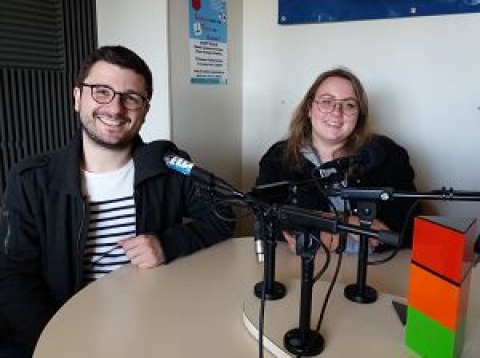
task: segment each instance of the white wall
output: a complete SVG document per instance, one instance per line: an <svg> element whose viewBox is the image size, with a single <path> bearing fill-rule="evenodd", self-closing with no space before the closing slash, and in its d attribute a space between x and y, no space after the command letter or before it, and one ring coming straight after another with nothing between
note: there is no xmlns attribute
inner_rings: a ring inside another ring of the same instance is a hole
<svg viewBox="0 0 480 358"><path fill-rule="evenodd" d="M150 109L141 133L144 140L149 141L156 139L170 139L170 98L169 87L167 26L168 0L138 0L134 2L125 0L96 0L97 12L98 40L99 45L123 45L133 50L145 60L153 73L154 91Z"/></svg>
<svg viewBox="0 0 480 358"><path fill-rule="evenodd" d="M189 84L188 22L187 0L138 0L134 6L124 0L97 0L99 43L122 43L131 47L147 60L154 72L155 92L151 112L142 134L147 139L170 137L170 125L173 139L192 154L197 163L235 184L240 183L244 189L250 188L255 178L260 157L271 144L285 135L292 111L319 72L337 65L347 65L363 80L370 97L374 128L391 136L408 149L417 173L417 184L420 190L436 189L442 186L452 186L458 190L480 190L480 167L476 166L480 143L475 137L480 130L480 48L477 43L480 30L480 14L442 16L320 24L281 26L277 24L278 0L228 0L229 23L228 27L230 80L227 86L204 86ZM434 202L441 214L455 216L479 216L479 204L452 202L442 205ZM167 16L171 25L167 29Z"/></svg>
<svg viewBox="0 0 480 358"><path fill-rule="evenodd" d="M417 187L424 191L452 185L457 190L480 190L480 167L478 157L480 153L480 50L478 39L480 32L480 14L475 14L319 24L281 26L277 24L278 0L243 0L243 7L243 82L243 183L246 188L252 185L257 173L259 159L269 146L284 136L293 110L317 75L324 70L337 65L345 65L353 70L363 82L369 94L375 130L386 133L408 149L417 174ZM435 207L442 215L480 217L480 204L450 202L445 205L435 201Z"/></svg>
<svg viewBox="0 0 480 358"><path fill-rule="evenodd" d="M227 0L228 25L227 30L228 36L228 83L224 85L214 85L190 84L190 66L188 8L190 1L184 0L171 0L169 4L169 24L171 93L172 137L175 143L188 151L197 164L225 179L234 185L239 186L241 181L242 105L242 3L236 0Z"/></svg>
<svg viewBox="0 0 480 358"><path fill-rule="evenodd" d="M188 24L188 0L137 0L133 7L131 1L121 0L97 0L98 41L99 45L112 44L122 44L132 49L142 56L151 67L154 77L154 95L151 108L141 132L143 138L147 141L160 138L171 138L178 146L188 151L198 165L202 166L239 187L241 181L242 87L242 2L231 0L227 2L228 22L228 64L229 76L227 85L190 85L190 62Z"/></svg>

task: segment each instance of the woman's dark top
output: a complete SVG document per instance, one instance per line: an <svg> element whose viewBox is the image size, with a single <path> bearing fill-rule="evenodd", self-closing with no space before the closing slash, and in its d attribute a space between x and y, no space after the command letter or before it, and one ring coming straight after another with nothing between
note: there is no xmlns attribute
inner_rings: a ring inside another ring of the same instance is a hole
<svg viewBox="0 0 480 358"><path fill-rule="evenodd" d="M382 160L377 166L367 169L359 167L356 173L347 178L348 187L393 188L395 192L416 192L414 181L414 171L410 163L409 156L406 150L391 139L385 136L376 135L373 139L376 147L383 149ZM316 165L302 156L299 168L293 168L287 164L285 159L286 141L278 141L263 156L259 164L259 174L256 181L257 186L285 181L298 182L308 181L313 178L312 174ZM400 233L404 226L410 208L415 200L409 199L395 199L389 201L377 202L377 213L376 218L386 224L391 230ZM290 197L285 204L292 204L291 199L295 198L295 204L305 209L330 211L328 201L315 184L310 181L303 185L298 185L296 194ZM405 236L402 243L402 247L411 247L412 237L412 218L410 218L406 228ZM358 203L350 200L351 209L355 209ZM413 215L418 215L420 211L420 205L414 211Z"/></svg>

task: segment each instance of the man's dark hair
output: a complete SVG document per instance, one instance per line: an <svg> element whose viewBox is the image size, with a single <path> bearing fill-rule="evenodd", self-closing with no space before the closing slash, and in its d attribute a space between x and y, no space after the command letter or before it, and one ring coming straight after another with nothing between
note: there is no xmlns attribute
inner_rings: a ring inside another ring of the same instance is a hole
<svg viewBox="0 0 480 358"><path fill-rule="evenodd" d="M118 45L116 46L104 46L97 49L90 54L83 62L78 73L77 80L77 86L84 82L94 64L100 61L104 61L111 64L116 65L123 68L132 70L138 74L144 77L147 87L147 97L150 101L153 93L153 83L152 74L148 66L143 59L131 50L123 46Z"/></svg>

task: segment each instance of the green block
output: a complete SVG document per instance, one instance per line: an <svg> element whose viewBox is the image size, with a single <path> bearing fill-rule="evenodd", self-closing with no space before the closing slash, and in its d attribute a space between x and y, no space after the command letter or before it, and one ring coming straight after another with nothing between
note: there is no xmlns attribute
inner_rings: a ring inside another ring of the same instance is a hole
<svg viewBox="0 0 480 358"><path fill-rule="evenodd" d="M408 306L407 316L406 333L406 346L419 355L424 358L449 358L460 357L464 343L466 322L466 316L463 318L456 331L452 331L448 328L444 326L412 307Z"/></svg>

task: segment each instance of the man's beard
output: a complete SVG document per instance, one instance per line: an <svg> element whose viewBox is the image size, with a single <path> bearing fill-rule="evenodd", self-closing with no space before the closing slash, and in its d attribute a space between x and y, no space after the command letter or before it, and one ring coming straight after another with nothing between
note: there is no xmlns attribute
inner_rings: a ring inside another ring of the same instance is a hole
<svg viewBox="0 0 480 358"><path fill-rule="evenodd" d="M107 149L114 150L122 150L127 148L131 146L134 139L130 136L121 140L118 142L114 143L110 143L105 141L101 138L98 136L85 125L82 120L80 122L83 132L86 133L89 138L96 144Z"/></svg>

